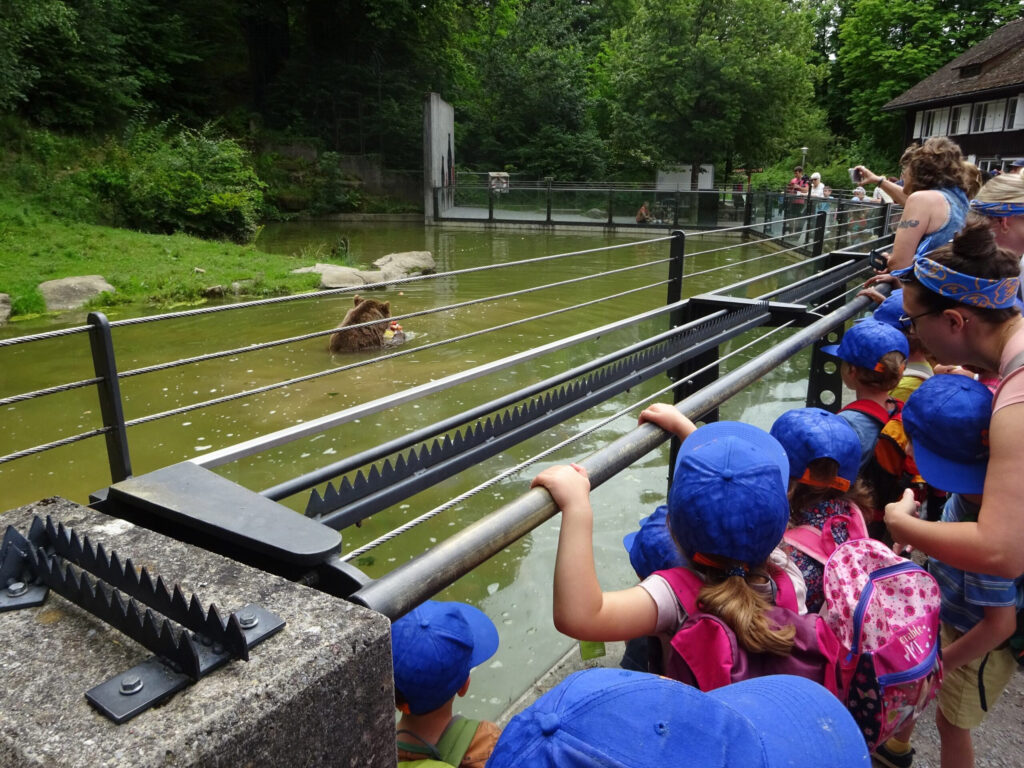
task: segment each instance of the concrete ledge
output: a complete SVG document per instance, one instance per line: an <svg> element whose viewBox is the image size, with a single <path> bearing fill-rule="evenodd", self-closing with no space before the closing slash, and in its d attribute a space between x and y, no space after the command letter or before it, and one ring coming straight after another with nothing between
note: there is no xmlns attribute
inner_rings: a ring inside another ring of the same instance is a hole
<svg viewBox="0 0 1024 768"><path fill-rule="evenodd" d="M49 515L160 576L226 613L253 601L288 621L286 628L251 650L249 662L233 661L156 707L119 726L94 710L84 698L85 691L150 656L144 648L52 592L42 606L0 614L0 766L395 766L393 689L388 620L379 614L55 497L5 513L0 520L25 532L33 514Z"/></svg>

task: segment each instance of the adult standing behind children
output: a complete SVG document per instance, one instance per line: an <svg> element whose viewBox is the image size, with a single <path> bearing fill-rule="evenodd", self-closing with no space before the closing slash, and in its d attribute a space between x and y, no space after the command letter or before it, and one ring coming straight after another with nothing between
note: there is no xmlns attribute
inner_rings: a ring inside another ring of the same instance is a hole
<svg viewBox="0 0 1024 768"><path fill-rule="evenodd" d="M905 268L910 265L916 253L921 254L947 243L964 224L968 207L967 186L968 182L961 150L956 143L945 137L928 138L922 146L904 153L905 163L903 174L907 196L902 216L897 228L889 261L889 271ZM858 166L863 181L870 184L879 184L888 189L885 178L862 166Z"/></svg>
<svg viewBox="0 0 1024 768"><path fill-rule="evenodd" d="M971 222L954 238L953 243L915 261L913 267L896 274L904 285L903 308L918 337L940 363L969 365L981 370L998 371L1002 380L995 395L989 438L990 453L982 503L977 522L939 523L917 519L915 501L910 493L886 508L885 521L893 538L904 545L911 545L949 565L964 570L1014 578L1024 573L1024 500L1024 449L1020 437L1024 431L1024 324L1016 304L1020 284L1018 256L997 247L991 229L984 222Z"/></svg>
<svg viewBox="0 0 1024 768"><path fill-rule="evenodd" d="M480 610L463 603L427 601L391 624L396 706L402 714L397 726L398 764L427 759L445 762L457 768L483 768L500 734L498 727L491 722L471 720L453 715L453 701L458 696L464 696L469 686L471 669L489 659L497 650L500 637L492 621Z"/></svg>
<svg viewBox="0 0 1024 768"><path fill-rule="evenodd" d="M981 217L993 230L997 245L1010 251L1021 258L1021 271L1024 278L1024 177L1018 174L1001 174L987 182L981 189L975 199L971 201L971 212Z"/></svg>

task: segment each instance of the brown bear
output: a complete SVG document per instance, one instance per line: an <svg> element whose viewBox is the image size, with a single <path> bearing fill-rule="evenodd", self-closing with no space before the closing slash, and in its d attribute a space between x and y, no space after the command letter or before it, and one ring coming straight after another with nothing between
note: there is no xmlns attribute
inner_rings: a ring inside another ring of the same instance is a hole
<svg viewBox="0 0 1024 768"><path fill-rule="evenodd" d="M390 302L380 302L374 299L365 299L356 294L354 298L354 307L348 311L339 328L377 320L381 322L350 330L341 330L330 336L329 352L351 352L382 348L385 344L385 332L390 326L386 319L390 317Z"/></svg>

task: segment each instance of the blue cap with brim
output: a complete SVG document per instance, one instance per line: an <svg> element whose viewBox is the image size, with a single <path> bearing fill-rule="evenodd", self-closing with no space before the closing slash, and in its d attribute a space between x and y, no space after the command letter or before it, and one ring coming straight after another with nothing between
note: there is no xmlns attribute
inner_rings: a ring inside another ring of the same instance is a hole
<svg viewBox="0 0 1024 768"><path fill-rule="evenodd" d="M818 408L801 408L784 412L773 424L770 433L784 448L789 461L790 477L799 480L808 480L805 474L811 462L818 459L832 459L839 465L834 488L843 491L847 491L857 478L862 450L862 446L855 430L843 417Z"/></svg>
<svg viewBox="0 0 1024 768"><path fill-rule="evenodd" d="M685 556L691 560L695 553L733 559L752 566L762 563L780 542L789 518L789 505L786 493L789 475L789 464L785 451L775 438L759 428L744 423L723 421L704 425L688 436L680 448L668 501L670 527Z"/></svg>
<svg viewBox="0 0 1024 768"><path fill-rule="evenodd" d="M623 545L628 553L631 565L640 579L646 579L652 572L685 565L686 561L671 534L668 524L668 509L666 505L660 505L652 514L640 521L640 529L628 534L623 538Z"/></svg>
<svg viewBox="0 0 1024 768"><path fill-rule="evenodd" d="M469 676L471 669L493 656L499 645L498 631L492 621L479 609L463 603L427 601L393 623L391 629L395 687L407 701L411 714L418 715L434 711L454 697Z"/></svg>
<svg viewBox="0 0 1024 768"><path fill-rule="evenodd" d="M959 374L940 374L927 379L909 397L902 411L903 425L912 443L915 462L922 477L930 484L950 492L966 494L982 494L989 457L989 430L993 395L984 384Z"/></svg>
<svg viewBox="0 0 1024 768"><path fill-rule="evenodd" d="M845 706L824 687L801 677L780 675L760 677L732 684L707 693L673 680L641 672L601 668L575 672L511 720L500 737L486 768L663 768L680 764L711 768L869 768L870 760L861 731Z"/></svg>
<svg viewBox="0 0 1024 768"><path fill-rule="evenodd" d="M909 357L909 344L906 336L895 328L873 319L866 319L853 325L844 334L842 339L838 345L829 345L821 347L821 351L851 364L868 370L879 371L880 362L883 357L891 352L898 352L905 358Z"/></svg>
<svg viewBox="0 0 1024 768"><path fill-rule="evenodd" d="M902 320L905 316L902 302L903 292L902 288L893 291L873 312L872 319L883 323L903 332L909 331L912 322L908 319Z"/></svg>

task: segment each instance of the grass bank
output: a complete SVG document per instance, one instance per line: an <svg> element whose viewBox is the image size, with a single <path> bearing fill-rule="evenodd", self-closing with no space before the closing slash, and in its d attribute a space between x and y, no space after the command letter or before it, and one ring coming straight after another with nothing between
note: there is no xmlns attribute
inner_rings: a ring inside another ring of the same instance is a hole
<svg viewBox="0 0 1024 768"><path fill-rule="evenodd" d="M95 309L123 303L145 302L166 308L200 302L208 291L218 285L230 294L232 282L242 281L239 294L252 297L279 295L312 290L319 284L319 274L289 274L292 269L328 259L329 252L273 255L258 251L254 246L206 240L181 234L157 235L63 220L22 199L0 191L0 291L12 297L12 321L46 311L37 284L47 280L80 275L101 274L117 291L100 296L90 305Z"/></svg>

